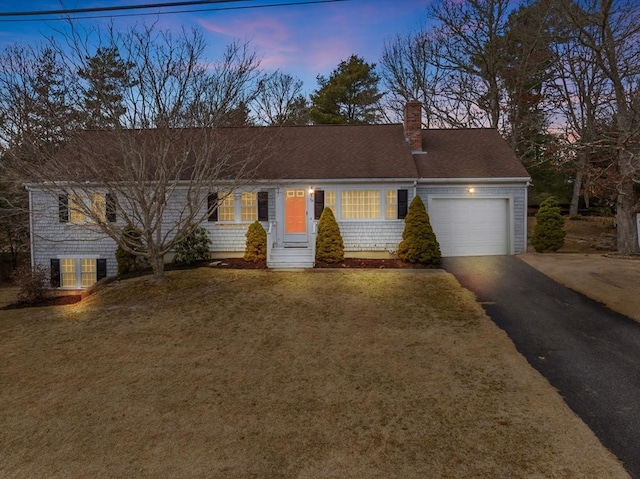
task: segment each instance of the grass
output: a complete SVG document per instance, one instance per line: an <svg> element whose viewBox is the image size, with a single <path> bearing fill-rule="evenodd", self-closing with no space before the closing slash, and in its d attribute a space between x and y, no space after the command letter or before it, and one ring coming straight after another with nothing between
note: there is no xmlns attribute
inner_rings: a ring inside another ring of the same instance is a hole
<svg viewBox="0 0 640 479"><path fill-rule="evenodd" d="M618 462L567 407L557 393L519 355L504 333L492 325L469 292L461 288L452 276L440 271L329 271L309 273L276 273L265 271L202 269L169 273L170 282L152 286L145 277L114 284L76 305L3 311L0 322L0 477L175 477L306 478L627 477Z"/></svg>

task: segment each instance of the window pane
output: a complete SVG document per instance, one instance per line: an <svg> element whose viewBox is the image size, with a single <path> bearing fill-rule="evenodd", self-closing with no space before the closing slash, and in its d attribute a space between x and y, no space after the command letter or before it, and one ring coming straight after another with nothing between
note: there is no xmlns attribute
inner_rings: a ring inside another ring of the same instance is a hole
<svg viewBox="0 0 640 479"><path fill-rule="evenodd" d="M60 260L61 282L61 287L77 287L76 278L76 260L73 258L65 258Z"/></svg>
<svg viewBox="0 0 640 479"><path fill-rule="evenodd" d="M219 198L224 198L220 204L218 208L218 221L235 221L235 217L234 196L232 193L219 193Z"/></svg>
<svg viewBox="0 0 640 479"><path fill-rule="evenodd" d="M81 195L74 194L69 196L70 217L69 218L71 223L82 223L86 220L84 214L82 211L82 199Z"/></svg>
<svg viewBox="0 0 640 479"><path fill-rule="evenodd" d="M342 192L342 219L380 219L381 215L380 208L380 190L347 190Z"/></svg>
<svg viewBox="0 0 640 479"><path fill-rule="evenodd" d="M386 208L385 215L386 219L397 219L397 190L386 190Z"/></svg>
<svg viewBox="0 0 640 479"><path fill-rule="evenodd" d="M83 258L81 261L81 287L88 287L92 285L96 282L96 260L92 259Z"/></svg>
<svg viewBox="0 0 640 479"><path fill-rule="evenodd" d="M104 194L91 194L90 196L91 202L91 206L92 212L100 222L104 222L106 218L106 198Z"/></svg>
<svg viewBox="0 0 640 479"><path fill-rule="evenodd" d="M325 190L324 203L324 207L326 208L330 208L334 214L334 216L338 216L336 214L336 192L333 190Z"/></svg>
<svg viewBox="0 0 640 479"><path fill-rule="evenodd" d="M241 198L241 221L253 221L257 220L257 194L254 192L243 192Z"/></svg>

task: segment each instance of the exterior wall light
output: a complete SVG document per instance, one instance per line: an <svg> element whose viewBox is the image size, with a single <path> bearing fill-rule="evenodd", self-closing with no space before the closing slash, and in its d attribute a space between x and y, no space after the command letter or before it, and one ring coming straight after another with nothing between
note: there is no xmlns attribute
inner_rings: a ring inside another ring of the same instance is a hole
<svg viewBox="0 0 640 479"><path fill-rule="evenodd" d="M467 190L467 192L471 194L475 193L475 188L473 187L469 187Z"/></svg>
<svg viewBox="0 0 640 479"><path fill-rule="evenodd" d="M309 195L313 195L314 191L314 188L313 187L309 187L308 191Z"/></svg>

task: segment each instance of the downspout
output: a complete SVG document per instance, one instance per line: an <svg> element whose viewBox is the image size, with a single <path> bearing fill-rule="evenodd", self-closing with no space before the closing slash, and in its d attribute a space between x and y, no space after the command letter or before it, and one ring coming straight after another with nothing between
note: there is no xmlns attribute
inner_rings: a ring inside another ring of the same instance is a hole
<svg viewBox="0 0 640 479"><path fill-rule="evenodd" d="M29 198L28 202L29 206L29 234L30 254L31 264L32 270L35 266L34 259L34 236L33 219L32 196L32 190L27 187L28 194Z"/></svg>
<svg viewBox="0 0 640 479"><path fill-rule="evenodd" d="M524 210L525 214L524 221L524 244L523 253L527 253L528 247L528 227L527 229L528 221L528 189L530 185L530 181L528 179L525 186L524 205Z"/></svg>

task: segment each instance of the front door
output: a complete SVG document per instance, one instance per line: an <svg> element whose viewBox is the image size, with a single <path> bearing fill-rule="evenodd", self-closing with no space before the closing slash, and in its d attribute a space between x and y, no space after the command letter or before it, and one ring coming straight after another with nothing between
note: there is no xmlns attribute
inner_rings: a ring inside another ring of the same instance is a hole
<svg viewBox="0 0 640 479"><path fill-rule="evenodd" d="M285 192L285 209L284 240L286 244L296 243L301 245L307 243L307 208L306 193L305 189L287 189Z"/></svg>

